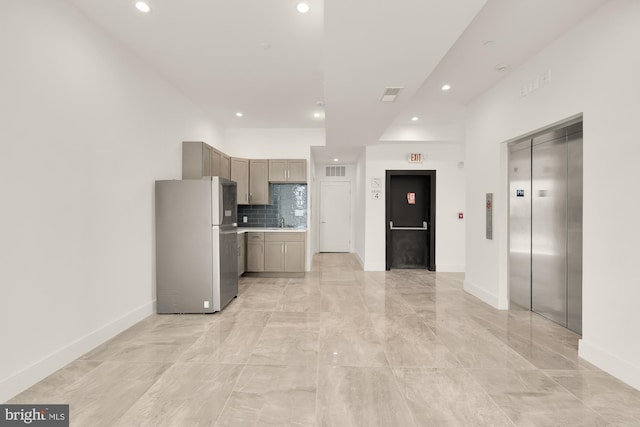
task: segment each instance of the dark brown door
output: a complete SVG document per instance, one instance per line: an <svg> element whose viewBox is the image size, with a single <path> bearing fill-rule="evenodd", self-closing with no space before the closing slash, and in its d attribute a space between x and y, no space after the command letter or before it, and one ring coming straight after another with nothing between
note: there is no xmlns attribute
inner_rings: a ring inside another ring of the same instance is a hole
<svg viewBox="0 0 640 427"><path fill-rule="evenodd" d="M387 254L386 269L424 269L435 270L435 234L431 232L435 223L435 171L387 171L387 243Z"/></svg>

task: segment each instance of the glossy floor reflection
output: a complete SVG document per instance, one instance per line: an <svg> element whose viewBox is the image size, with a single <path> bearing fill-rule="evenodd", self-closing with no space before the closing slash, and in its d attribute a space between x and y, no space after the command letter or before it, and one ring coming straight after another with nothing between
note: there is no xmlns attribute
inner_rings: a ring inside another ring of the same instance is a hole
<svg viewBox="0 0 640 427"><path fill-rule="evenodd" d="M463 275L412 270L384 272L363 272L352 254L323 254L314 256L313 271L301 279L241 278L239 297L222 312L211 315L153 315L14 398L11 403L70 403L73 426L515 426L640 426L640 393L577 357L578 336L528 311L497 311L462 290Z"/></svg>

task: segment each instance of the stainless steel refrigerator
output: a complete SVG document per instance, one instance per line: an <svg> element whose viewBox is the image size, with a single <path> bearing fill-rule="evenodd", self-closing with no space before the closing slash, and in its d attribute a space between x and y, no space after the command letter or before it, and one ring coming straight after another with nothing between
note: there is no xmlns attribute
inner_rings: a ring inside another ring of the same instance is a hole
<svg viewBox="0 0 640 427"><path fill-rule="evenodd" d="M237 209L236 182L218 177L207 177L200 180L177 180L155 181L156 247L156 292L158 313L210 313L222 310L237 294L238 286L237 263Z"/></svg>

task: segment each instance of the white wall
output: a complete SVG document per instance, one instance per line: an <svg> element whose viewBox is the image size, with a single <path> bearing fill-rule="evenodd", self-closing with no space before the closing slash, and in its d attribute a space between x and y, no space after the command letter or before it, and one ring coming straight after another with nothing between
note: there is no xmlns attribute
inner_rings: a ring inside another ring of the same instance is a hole
<svg viewBox="0 0 640 427"><path fill-rule="evenodd" d="M65 2L45 0L3 0L0 4L0 95L0 198L0 334L3 343L0 353L0 403L153 312L155 293L154 230L154 179L180 179L182 139L204 140L220 146L220 134L203 113L130 54L124 51Z"/></svg>
<svg viewBox="0 0 640 427"><path fill-rule="evenodd" d="M356 173L355 192L356 206L352 216L355 225L354 240L354 251L362 267L364 268L365 257L366 253L366 243L365 239L366 231L366 199L367 195L366 190L366 150L364 150L356 162Z"/></svg>
<svg viewBox="0 0 640 427"><path fill-rule="evenodd" d="M466 288L495 306L507 307L506 259L507 255L506 154L502 142L580 113L584 113L584 163L583 336L578 353L592 363L640 389L640 342L638 338L640 288L637 284L637 258L640 229L634 220L640 204L630 184L637 181L637 162L640 157L640 129L637 124L640 111L640 57L637 53L637 42L640 38L640 2L633 0L615 0L608 3L551 45L508 76L498 85L470 105L467 125L467 201L469 225L467 229L467 275ZM494 192L496 212L493 242L484 239L484 196L485 192ZM545 70L551 70L551 81L525 97L520 96L520 88Z"/></svg>
<svg viewBox="0 0 640 427"><path fill-rule="evenodd" d="M235 157L254 159L305 159L310 160L310 146L325 146L325 132L323 128L308 128L290 129L274 128L254 129L228 128L225 134L225 153Z"/></svg>
<svg viewBox="0 0 640 427"><path fill-rule="evenodd" d="M364 186L366 210L365 227L366 248L365 259L365 270L374 271L385 271L385 182L386 170L436 170L436 271L461 272L465 270L465 220L458 220L458 212L464 212L465 196L464 169L459 167L459 163L464 161L464 144L459 142L426 142L422 143L399 143L375 145L366 148L366 181ZM376 200L371 198L371 178L381 178L382 199ZM408 163L409 153L422 153L425 160L422 164Z"/></svg>

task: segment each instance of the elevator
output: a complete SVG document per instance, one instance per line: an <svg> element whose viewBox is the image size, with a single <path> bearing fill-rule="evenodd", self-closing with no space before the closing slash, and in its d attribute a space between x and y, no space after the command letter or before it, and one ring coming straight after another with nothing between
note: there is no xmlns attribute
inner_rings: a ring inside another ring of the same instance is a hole
<svg viewBox="0 0 640 427"><path fill-rule="evenodd" d="M541 315L577 333L582 334L582 120L538 133L508 144L509 188L509 297L511 302Z"/></svg>

